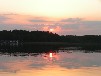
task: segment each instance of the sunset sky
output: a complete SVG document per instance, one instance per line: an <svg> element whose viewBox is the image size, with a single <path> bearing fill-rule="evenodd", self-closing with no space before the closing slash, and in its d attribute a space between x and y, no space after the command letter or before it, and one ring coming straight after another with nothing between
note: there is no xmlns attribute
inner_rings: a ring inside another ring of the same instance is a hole
<svg viewBox="0 0 101 76"><path fill-rule="evenodd" d="M9 30L18 29L34 31L35 30L48 31L62 35L64 34L65 35L71 34L72 35L87 35L92 34L97 35L101 34L101 0L0 0L0 30Z"/></svg>

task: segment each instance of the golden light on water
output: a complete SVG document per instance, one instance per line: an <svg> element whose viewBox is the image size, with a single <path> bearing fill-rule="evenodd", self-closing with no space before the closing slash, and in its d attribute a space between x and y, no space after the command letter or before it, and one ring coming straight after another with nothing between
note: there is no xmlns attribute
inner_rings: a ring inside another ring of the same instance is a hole
<svg viewBox="0 0 101 76"><path fill-rule="evenodd" d="M51 58L53 57L52 53L49 54Z"/></svg>
<svg viewBox="0 0 101 76"><path fill-rule="evenodd" d="M5 61L1 59L0 62L0 67L4 67L4 69L0 68L0 76L35 76L33 75L38 76L101 76L101 66L97 64L100 60L100 54L97 53L95 54L96 53L92 54L94 53L88 54L80 53L76 54L78 53L73 53L69 54L66 52L64 52L58 53L51 50L47 53L44 53L35 57L36 56L31 56L19 57L9 56L5 56L5 59L8 60L6 64ZM94 63L97 65L98 66L93 66ZM0 57L2 58L2 54ZM91 63L89 62L95 62ZM77 60L78 62L75 61ZM83 63L86 62L88 63ZM82 59L81 57L82 55ZM15 60L12 60L13 59ZM95 60L92 60L93 59Z"/></svg>

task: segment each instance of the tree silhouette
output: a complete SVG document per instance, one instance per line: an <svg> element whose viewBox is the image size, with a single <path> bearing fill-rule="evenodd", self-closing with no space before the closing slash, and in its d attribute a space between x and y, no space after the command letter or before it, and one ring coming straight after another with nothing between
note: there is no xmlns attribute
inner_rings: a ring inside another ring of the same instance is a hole
<svg viewBox="0 0 101 76"><path fill-rule="evenodd" d="M1 43L7 41L5 42L9 41L8 42L12 41L27 42L60 42L75 43L101 43L101 35L88 35L80 36L72 35L68 35L64 36L64 35L61 36L55 33L55 34L51 32L47 31L33 31L19 30L11 30L13 31L9 30L11 31L4 30L2 31L0 31L0 41Z"/></svg>

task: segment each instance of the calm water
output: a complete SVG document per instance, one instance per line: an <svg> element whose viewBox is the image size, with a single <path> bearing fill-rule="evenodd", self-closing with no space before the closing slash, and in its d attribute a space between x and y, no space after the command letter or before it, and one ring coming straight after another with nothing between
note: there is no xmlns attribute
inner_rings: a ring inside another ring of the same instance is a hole
<svg viewBox="0 0 101 76"><path fill-rule="evenodd" d="M73 50L73 49L69 47L69 50L68 50L65 48L60 49L56 50L49 50L48 52L43 53L45 52L37 53L1 53L0 56L0 76L101 76L101 54L100 52L96 52L90 51L87 52L87 50L79 50L77 49Z"/></svg>

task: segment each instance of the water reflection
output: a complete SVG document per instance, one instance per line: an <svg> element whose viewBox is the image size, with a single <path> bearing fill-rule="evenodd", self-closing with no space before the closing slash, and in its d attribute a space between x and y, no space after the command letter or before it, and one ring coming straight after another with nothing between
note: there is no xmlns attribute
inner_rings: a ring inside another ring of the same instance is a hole
<svg viewBox="0 0 101 76"><path fill-rule="evenodd" d="M64 47L52 48L52 45L49 50L49 52L46 48L47 51L43 51L44 49L40 51L38 51L38 47L36 51L34 47L33 53L31 52L23 52L25 53L17 52L1 52L0 57L0 76L34 76L32 75L39 76L64 76L62 75L71 76L101 76L101 71L100 73L101 67L101 53L97 51L97 50L92 53L93 52L84 53L86 52L83 52L88 50L83 50L80 46L77 50L77 47ZM42 49L42 45L41 48L39 49ZM24 48L27 50L29 49ZM19 51L21 51L20 49Z"/></svg>
<svg viewBox="0 0 101 76"><path fill-rule="evenodd" d="M50 51L48 53L44 53L43 55L43 59L47 60L45 61L49 61L53 62L59 59L58 53Z"/></svg>
<svg viewBox="0 0 101 76"><path fill-rule="evenodd" d="M52 59L53 55L52 52L51 54L50 52L49 54Z"/></svg>

